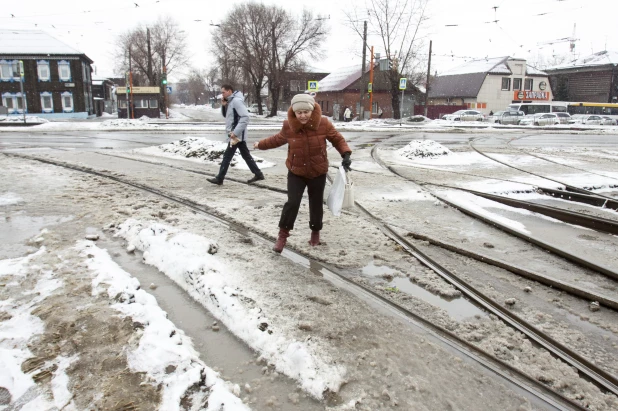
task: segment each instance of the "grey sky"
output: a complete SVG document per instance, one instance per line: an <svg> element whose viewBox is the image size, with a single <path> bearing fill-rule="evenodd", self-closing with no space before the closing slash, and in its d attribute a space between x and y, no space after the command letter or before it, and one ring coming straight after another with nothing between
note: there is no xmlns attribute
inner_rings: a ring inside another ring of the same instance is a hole
<svg viewBox="0 0 618 411"><path fill-rule="evenodd" d="M618 50L618 32L615 28L618 11L618 0L598 0L589 3L578 0L430 0L426 21L420 35L425 42L423 54L427 55L429 39L433 40L432 71L444 71L471 58L504 56L508 55L534 59L540 54L549 60L553 54L569 54L569 41L543 45L537 44L571 37L576 23L576 54L582 56L606 49ZM195 55L195 66L206 67L214 60L209 50L210 33L217 29L208 23L221 21L233 4L245 2L240 0L219 1L173 0L109 0L98 3L77 3L72 0L23 0L4 4L0 16L0 26L10 29L40 29L81 50L94 60L99 76L112 75L114 63L112 58L116 36L140 23L154 22L158 16L167 14L173 17L188 34L190 54ZM309 5L314 13L330 17L331 34L325 46L326 58L311 63L318 68L334 68L349 65L357 60L360 65L361 39L346 26L343 9L362 2L322 0L307 2L295 2L280 0L263 0L264 4L277 4L297 14ZM368 43L375 46L375 51L383 53L379 37L370 36Z"/></svg>

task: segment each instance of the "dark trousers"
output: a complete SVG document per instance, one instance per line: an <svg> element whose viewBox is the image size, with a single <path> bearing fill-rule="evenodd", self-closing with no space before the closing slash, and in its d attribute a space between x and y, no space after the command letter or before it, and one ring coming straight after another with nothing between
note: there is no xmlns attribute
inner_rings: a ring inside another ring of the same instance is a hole
<svg viewBox="0 0 618 411"><path fill-rule="evenodd" d="M237 149L239 149L242 157L248 166L251 172L257 175L263 174L259 168L251 155L247 146L246 141L242 141L233 146L229 143L224 153L222 161L219 172L216 178L223 181L227 172L232 159Z"/></svg>
<svg viewBox="0 0 618 411"><path fill-rule="evenodd" d="M300 207L302 198L305 188L308 190L310 219L309 224L311 230L318 231L322 229L323 215L323 196L326 180L326 174L310 179L296 175L289 171L287 183L288 200L283 207L279 225L280 228L292 230Z"/></svg>

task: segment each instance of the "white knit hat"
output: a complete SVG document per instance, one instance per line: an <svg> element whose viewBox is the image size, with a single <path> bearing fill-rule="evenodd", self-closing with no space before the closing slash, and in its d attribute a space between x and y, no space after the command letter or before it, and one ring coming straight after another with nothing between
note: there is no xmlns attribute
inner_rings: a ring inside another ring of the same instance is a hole
<svg viewBox="0 0 618 411"><path fill-rule="evenodd" d="M291 99L292 108L294 112L303 110L314 111L315 102L314 98L308 94L297 94Z"/></svg>

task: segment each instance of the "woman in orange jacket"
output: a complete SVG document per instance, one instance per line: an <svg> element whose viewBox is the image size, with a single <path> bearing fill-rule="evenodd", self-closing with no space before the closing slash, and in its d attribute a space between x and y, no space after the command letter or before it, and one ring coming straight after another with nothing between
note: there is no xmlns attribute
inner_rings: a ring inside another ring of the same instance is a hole
<svg viewBox="0 0 618 411"><path fill-rule="evenodd" d="M283 208L279 224L279 234L273 250L281 254L293 227L298 213L305 187L308 191L310 216L309 224L312 231L309 244L315 246L320 244L319 233L322 228L323 214L323 196L328 169L327 148L326 140L330 141L335 148L342 156L342 165L346 170L350 170L351 161L350 159L351 151L344 138L334 127L327 118L322 116L321 108L310 94L298 94L293 97L291 106L288 111L288 119L284 121L281 132L253 144L255 149L265 150L279 147L287 143L289 147L286 163L288 170L287 186L288 190L288 199Z"/></svg>

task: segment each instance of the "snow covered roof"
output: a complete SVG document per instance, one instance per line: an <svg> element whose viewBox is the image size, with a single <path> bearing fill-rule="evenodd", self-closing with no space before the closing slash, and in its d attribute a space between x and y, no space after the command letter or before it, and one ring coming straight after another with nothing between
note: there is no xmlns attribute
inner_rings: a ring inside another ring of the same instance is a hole
<svg viewBox="0 0 618 411"><path fill-rule="evenodd" d="M334 71L330 74L318 82L318 92L339 91L343 90L352 84L360 78L362 69L357 63L356 65L344 67ZM370 66L367 64L366 72L370 71Z"/></svg>
<svg viewBox="0 0 618 411"><path fill-rule="evenodd" d="M84 53L58 40L45 32L38 30L20 30L0 29L0 54L39 54L72 55L83 55Z"/></svg>
<svg viewBox="0 0 618 411"><path fill-rule="evenodd" d="M614 51L601 51L588 56L582 57L576 60L567 63L554 66L547 69L548 70L557 70L577 68L590 67L610 65L610 64L615 66L618 65L618 52Z"/></svg>

